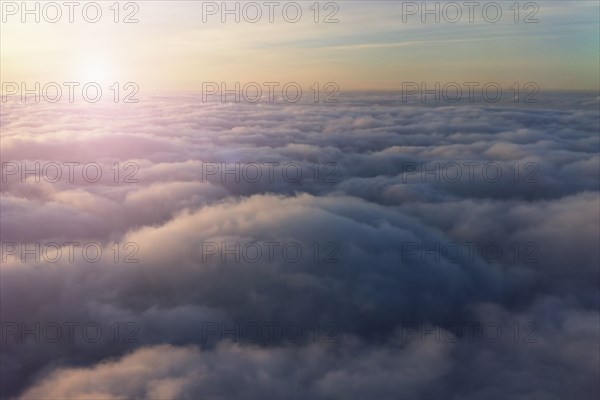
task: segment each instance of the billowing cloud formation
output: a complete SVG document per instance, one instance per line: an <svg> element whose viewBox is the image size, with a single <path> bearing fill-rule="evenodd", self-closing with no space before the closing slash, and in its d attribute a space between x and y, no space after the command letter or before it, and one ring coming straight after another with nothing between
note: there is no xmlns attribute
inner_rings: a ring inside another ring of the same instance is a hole
<svg viewBox="0 0 600 400"><path fill-rule="evenodd" d="M393 346L369 347L354 340L334 350L331 346L285 347L270 349L226 343L220 344L214 351L203 352L193 347L156 346L139 350L116 361L109 361L84 370L78 369L59 370L22 397L27 398L39 398L46 396L53 398L154 399L170 398L193 399L199 396L252 399L265 397L320 398L379 395L385 397L393 396L400 388L407 394L414 394L418 387L442 375L450 365L446 356L449 349L444 344L436 343L425 345L415 342L401 349Z"/></svg>
<svg viewBox="0 0 600 400"><path fill-rule="evenodd" d="M155 96L124 106L2 103L2 267L1 284L3 398L160 398L450 398L596 398L599 388L598 246L600 219L597 97L561 95L538 107L511 104L438 106L406 105L393 95L357 94L344 96L339 104L244 104L202 103L198 96Z"/></svg>

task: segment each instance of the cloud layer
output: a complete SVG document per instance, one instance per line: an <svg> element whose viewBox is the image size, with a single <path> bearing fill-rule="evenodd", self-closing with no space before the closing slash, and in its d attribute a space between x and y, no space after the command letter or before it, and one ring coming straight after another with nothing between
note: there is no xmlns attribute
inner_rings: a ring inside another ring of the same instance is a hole
<svg viewBox="0 0 600 400"><path fill-rule="evenodd" d="M525 399L595 398L599 391L598 237L600 232L598 99L584 95L558 95L540 106L488 105L428 106L402 103L396 95L372 93L343 95L340 104L269 104L203 103L197 96L151 96L136 104L124 106L2 103L2 259L1 280L3 398L142 399L175 398L376 398ZM26 252L37 244L46 249L38 262ZM81 250L89 243L102 254L97 260ZM60 164L62 179L53 179L52 162ZM53 342L54 324L60 325L62 336ZM102 336L95 336L86 324L101 328Z"/></svg>

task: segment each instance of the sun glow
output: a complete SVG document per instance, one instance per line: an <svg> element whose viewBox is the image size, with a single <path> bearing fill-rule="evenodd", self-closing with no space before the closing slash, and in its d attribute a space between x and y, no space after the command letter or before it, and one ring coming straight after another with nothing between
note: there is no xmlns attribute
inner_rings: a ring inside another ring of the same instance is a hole
<svg viewBox="0 0 600 400"><path fill-rule="evenodd" d="M117 70L113 61L106 57L94 56L95 57L90 57L81 62L76 68L78 78L80 82L95 82L101 84L110 84L118 80L117 77Z"/></svg>

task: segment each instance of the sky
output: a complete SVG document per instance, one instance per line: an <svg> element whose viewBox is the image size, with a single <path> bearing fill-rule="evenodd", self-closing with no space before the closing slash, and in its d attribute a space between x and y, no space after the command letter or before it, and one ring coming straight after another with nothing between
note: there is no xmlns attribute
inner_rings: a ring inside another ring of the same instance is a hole
<svg viewBox="0 0 600 400"><path fill-rule="evenodd" d="M293 22L296 9L290 9L284 14L282 4L273 10L273 23L269 22L269 8L258 2L262 17L252 24L255 11L238 2L240 23L235 23L235 15L225 15L226 22L222 24L223 10L219 2L213 10L204 2L180 1L141 1L134 7L120 9L119 23L114 23L110 2L100 2L103 12L98 23L85 22L81 9L74 9L74 23L68 23L68 7L61 7L62 15L58 22L50 23L43 17L54 18L54 9L41 15L39 23L20 23L21 11L4 10L2 37L2 81L31 82L39 81L90 80L135 81L145 90L202 90L202 82L263 82L268 81L309 83L334 81L344 90L400 90L405 80L429 83L455 81L499 82L504 88L518 81L534 81L544 90L598 90L599 47L598 3L594 1L542 1L527 9L520 3L518 24L510 2L500 1L502 14L495 23L495 8L484 12L482 6L471 9L462 5L457 23L451 23L457 11L438 9L439 23L432 23L437 15L425 16L427 23L421 23L421 5L413 14L405 2L383 1L343 1L327 8L320 2L319 23L314 23L315 13L309 1L299 2L302 13L296 23L287 22L284 16ZM123 23L128 14L136 23ZM89 16L95 18L93 8Z"/></svg>

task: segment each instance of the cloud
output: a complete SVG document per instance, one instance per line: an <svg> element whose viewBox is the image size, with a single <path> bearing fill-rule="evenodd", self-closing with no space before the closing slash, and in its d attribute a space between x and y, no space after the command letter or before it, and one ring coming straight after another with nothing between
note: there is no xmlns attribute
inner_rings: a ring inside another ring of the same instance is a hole
<svg viewBox="0 0 600 400"><path fill-rule="evenodd" d="M598 348L598 243L600 219L597 101L587 95L561 95L547 104L532 106L470 104L433 106L405 102L394 94L348 94L336 105L203 103L197 96L151 96L122 114L111 105L40 105L33 111L21 103L2 103L2 255L19 248L2 261L0 287L2 319L2 398L100 398L350 398L355 397L406 398L581 398L597 392L598 362L588 350ZM47 176L20 178L23 166L69 161L100 166L103 178L95 183L76 169L74 179L54 181ZM104 256L94 263L78 246L73 258L22 260L18 251L57 241L65 256L70 242L93 243ZM97 324L103 332L97 342L83 336L86 324ZM59 341L48 340L54 323L63 328ZM474 342L451 327L473 327ZM500 340L488 340L495 323L503 329ZM69 342L65 323L75 322L74 340ZM243 330L258 326L263 334L256 338ZM291 341L286 325L302 333ZM520 341L513 341L517 321ZM525 335L538 341L523 343ZM139 262L124 262L128 255Z"/></svg>
<svg viewBox="0 0 600 400"><path fill-rule="evenodd" d="M116 360L108 360L84 369L59 369L23 394L21 398L102 399L150 399L173 398L183 399L206 398L231 398L250 399L273 396L291 398L346 398L350 396L377 395L381 398L393 398L399 389L412 397L425 385L446 372L451 365L448 358L449 346L442 344L422 345L411 343L402 348L390 346L371 347L349 338L342 348L320 345L301 347L280 347L267 349L259 347L242 346L224 341L213 351L203 351L195 347L177 347L166 345L143 348Z"/></svg>

